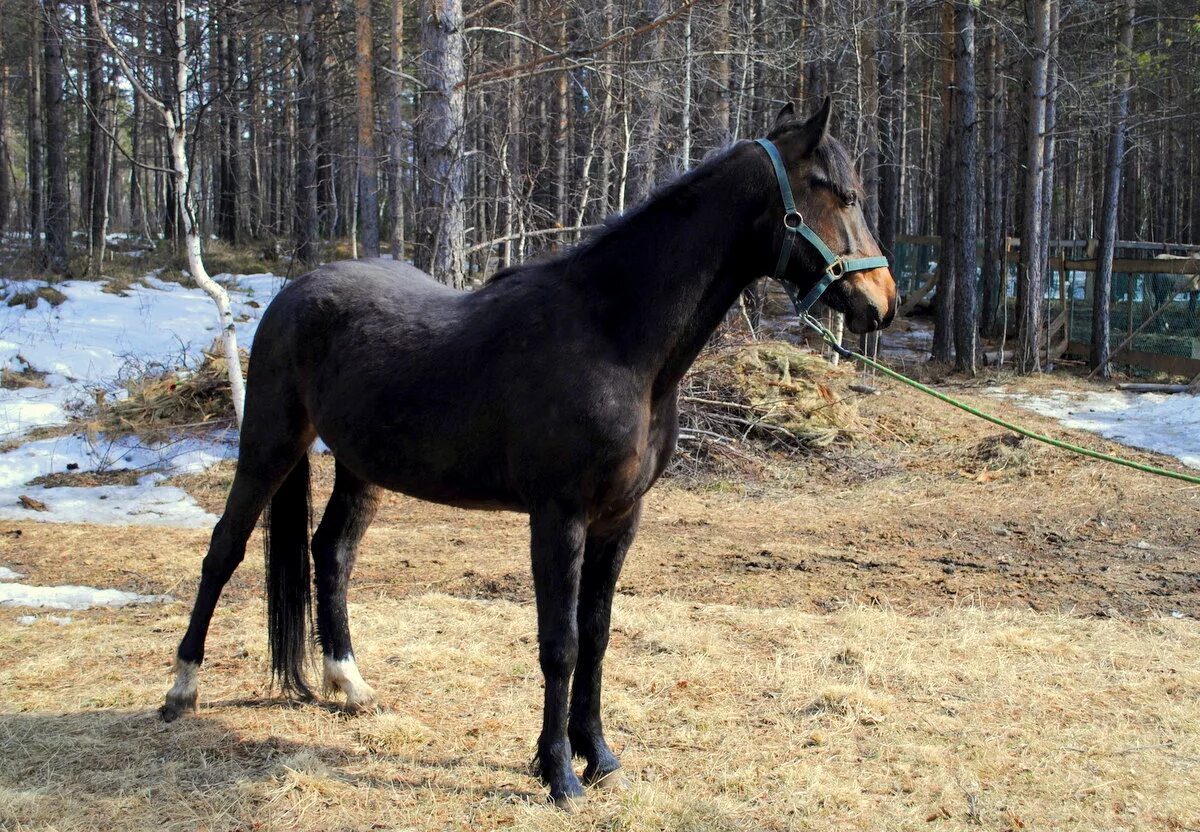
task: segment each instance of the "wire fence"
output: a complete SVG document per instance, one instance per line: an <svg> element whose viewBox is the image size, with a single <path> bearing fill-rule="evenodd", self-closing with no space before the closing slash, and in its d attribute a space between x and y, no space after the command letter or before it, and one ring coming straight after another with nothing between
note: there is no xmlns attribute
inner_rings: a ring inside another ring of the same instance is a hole
<svg viewBox="0 0 1200 832"><path fill-rule="evenodd" d="M1156 371L1195 375L1200 372L1200 247L1121 241L1116 249L1110 306L1110 342L1116 363ZM1044 340L1053 359L1063 355L1086 357L1092 340L1094 244L1087 241L1058 241L1051 246L1050 268L1044 301ZM937 237L900 238L895 251L895 271L899 292L915 301L932 299L936 292L934 285L939 253ZM1007 321L1010 336L1015 334L1017 272L1019 264L1019 241L1010 240L1004 267L1004 298L997 310L997 321Z"/></svg>

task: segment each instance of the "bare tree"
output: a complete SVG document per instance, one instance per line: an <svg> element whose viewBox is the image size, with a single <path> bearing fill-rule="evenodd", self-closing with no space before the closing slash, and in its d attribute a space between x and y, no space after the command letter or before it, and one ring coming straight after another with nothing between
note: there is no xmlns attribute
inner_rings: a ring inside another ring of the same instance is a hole
<svg viewBox="0 0 1200 832"><path fill-rule="evenodd" d="M173 76L174 99L162 101L150 92L141 76L133 70L123 50L116 44L100 16L97 0L89 0L99 33L118 62L127 79L148 105L158 113L164 124L170 149L171 171L177 213L182 223L188 267L193 280L210 297L217 309L236 419L240 427L244 409L245 390L231 304L226 290L208 275L203 262L200 231L196 215L193 191L195 179L191 174L187 151L188 127L188 102L187 98L189 66L186 5L184 0L172 0L167 7L167 20L172 26L162 34L173 50L169 55Z"/></svg>
<svg viewBox="0 0 1200 832"><path fill-rule="evenodd" d="M1040 259L1043 216L1046 112L1051 23L1051 0L1025 0L1031 54L1028 66L1027 121L1025 144L1026 149L1025 200L1021 244L1021 259L1016 360L1019 371L1030 372L1040 370L1041 307L1044 295L1045 277Z"/></svg>
<svg viewBox="0 0 1200 832"><path fill-rule="evenodd" d="M423 0L421 10L423 56L419 62L424 89L419 120L421 171L418 239L416 265L450 286L465 286L465 241L463 201L466 183L463 159L465 70L463 48L463 20L461 0Z"/></svg>
<svg viewBox="0 0 1200 832"><path fill-rule="evenodd" d="M957 370L974 375L977 369L978 321L977 284L978 143L975 32L978 0L956 0L954 12L956 47L955 51L956 127L955 171L957 204L955 213L960 224L955 253L957 281L955 295L955 357Z"/></svg>
<svg viewBox="0 0 1200 832"><path fill-rule="evenodd" d="M1106 161L1102 210L1097 222L1098 230L1097 267L1093 292L1091 355L1091 365L1101 377L1108 377L1111 373L1111 308L1113 263L1118 219L1118 204L1121 190L1132 81L1134 21L1136 9L1136 0L1125 0L1120 8L1121 20L1119 41L1116 52L1117 73L1115 79L1116 91Z"/></svg>
<svg viewBox="0 0 1200 832"><path fill-rule="evenodd" d="M296 260L304 267L315 267L320 261L320 237L317 172L318 164L318 60L317 27L315 23L314 0L297 0L298 55L297 114L296 218L294 226Z"/></svg>
<svg viewBox="0 0 1200 832"><path fill-rule="evenodd" d="M379 256L380 246L378 206L378 169L375 139L375 103L373 69L373 30L371 14L371 0L355 0L356 58L356 105L358 176L358 212L362 230L363 256L371 258Z"/></svg>
<svg viewBox="0 0 1200 832"><path fill-rule="evenodd" d="M391 0L391 37L389 51L390 69L388 135L390 170L390 246L393 259L404 260L405 229L404 194L404 138L403 109L404 79L403 71L404 39L404 0Z"/></svg>
<svg viewBox="0 0 1200 832"><path fill-rule="evenodd" d="M34 269L41 270L47 266L43 234L45 229L44 146L42 79L40 55L42 16L39 9L31 18L31 34L27 67L27 156L26 163L29 187L29 220L31 243L32 264Z"/></svg>
<svg viewBox="0 0 1200 832"><path fill-rule="evenodd" d="M67 123L65 99L65 74L63 56L63 35L58 0L43 0L43 39L44 57L47 172L47 199L45 217L45 233L49 269L58 274L66 274L69 266L70 220L70 195L68 183L67 150Z"/></svg>
<svg viewBox="0 0 1200 832"><path fill-rule="evenodd" d="M955 160L957 124L955 114L955 53L954 0L943 0L941 7L942 39L942 79L941 90L942 112L942 152L939 164L939 190L937 208L937 225L941 243L938 255L934 337L932 352L934 360L947 363L952 359L954 332L954 299L957 286L957 242L962 219L956 212L959 204Z"/></svg>

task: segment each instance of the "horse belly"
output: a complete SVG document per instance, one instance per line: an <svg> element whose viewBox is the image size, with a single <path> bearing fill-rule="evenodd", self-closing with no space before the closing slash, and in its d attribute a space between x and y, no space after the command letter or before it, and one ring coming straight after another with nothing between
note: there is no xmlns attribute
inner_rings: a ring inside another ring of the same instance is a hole
<svg viewBox="0 0 1200 832"><path fill-rule="evenodd" d="M488 450L470 448L469 437L455 437L452 431L446 430L436 435L424 435L420 432L390 432L382 438L376 433L374 441L364 442L361 437L322 436L337 460L360 477L383 488L427 501L465 508L499 510L522 510L523 503L508 481L503 460Z"/></svg>

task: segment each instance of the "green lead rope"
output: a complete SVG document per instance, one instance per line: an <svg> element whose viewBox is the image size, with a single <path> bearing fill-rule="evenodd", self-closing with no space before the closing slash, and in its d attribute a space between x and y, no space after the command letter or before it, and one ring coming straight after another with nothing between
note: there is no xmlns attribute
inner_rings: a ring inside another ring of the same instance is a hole
<svg viewBox="0 0 1200 832"><path fill-rule="evenodd" d="M876 361L839 344L831 331L805 312L801 317L801 321L819 334L837 352L844 357L857 360L892 378L972 415L1031 439L1084 456L1120 465L1144 472L1200 485L1200 476L1188 474L1141 463L1090 449L1038 433L979 410L904 375Z"/></svg>

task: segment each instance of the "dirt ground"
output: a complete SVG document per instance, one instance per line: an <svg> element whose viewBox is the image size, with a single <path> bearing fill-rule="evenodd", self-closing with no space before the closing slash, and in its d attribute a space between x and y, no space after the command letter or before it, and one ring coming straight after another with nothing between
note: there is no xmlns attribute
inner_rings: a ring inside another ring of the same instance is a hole
<svg viewBox="0 0 1200 832"><path fill-rule="evenodd" d="M390 494L364 543L351 592L357 654L389 711L352 720L329 708L278 704L266 688L260 560L253 546L218 609L196 717L165 727L152 716L167 685L171 654L185 622L208 532L140 527L106 528L25 522L0 524L0 562L39 584L75 583L176 596L177 604L71 614L71 624L16 622L24 610L0 609L0 829L444 829L509 827L523 829L1199 829L1200 703L1200 489L1026 443L1004 443L998 429L890 383L878 382L883 394L860 399L865 429L856 444L777 464L774 475L754 480L725 476L668 480L653 490L622 582L606 691L610 730L634 782L624 794L595 796L573 820L543 806L543 793L527 771L540 699L524 516L454 510ZM986 409L1093 447L1171 467L1176 461L1116 446L982 394L980 380L953 390ZM233 469L228 465L175 481L218 513ZM331 486L332 462L325 456L315 464L318 505ZM1020 385L1077 389L1085 384L1060 375Z"/></svg>

